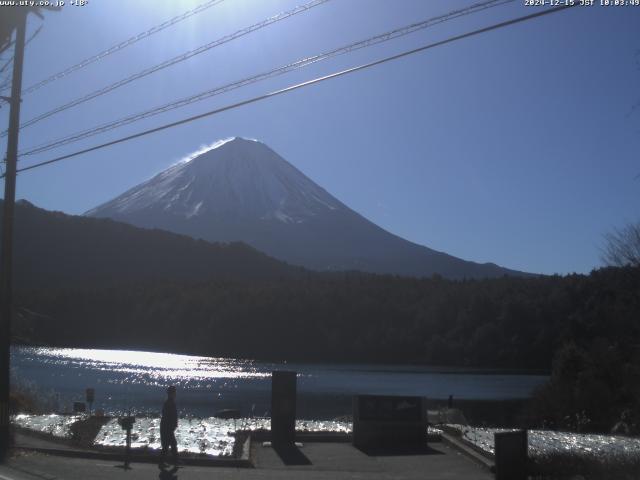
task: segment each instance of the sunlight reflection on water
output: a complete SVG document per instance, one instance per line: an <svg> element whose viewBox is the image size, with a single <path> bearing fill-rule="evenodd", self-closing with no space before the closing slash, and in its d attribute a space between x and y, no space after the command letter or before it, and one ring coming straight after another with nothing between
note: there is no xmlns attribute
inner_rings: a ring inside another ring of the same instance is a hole
<svg viewBox="0 0 640 480"><path fill-rule="evenodd" d="M259 378L269 376L268 372L261 371L253 365L253 361L232 359L192 356L164 353L120 350L70 349L34 348L34 355L40 357L44 363L71 365L98 370L131 374L128 380L156 384L157 380L182 379L186 381L201 381L209 379L229 378L234 379Z"/></svg>
<svg viewBox="0 0 640 480"><path fill-rule="evenodd" d="M175 433L179 451L184 452L220 456L232 456L235 442L234 433L238 430L270 430L271 422L269 418L256 418L224 419L211 417L207 418L180 418ZM87 417L63 415L32 415L23 414L12 417L12 423L23 428L65 439L71 438L70 428L73 423ZM141 417L136 419L132 431L132 448L147 448L153 450L160 450L160 418ZM125 433L114 417L102 426L95 439L94 444L105 447L121 447L125 445ZM300 432L316 432L349 433L352 428L351 423L336 421L296 420L296 430Z"/></svg>
<svg viewBox="0 0 640 480"><path fill-rule="evenodd" d="M212 455L232 455L235 439L233 435L236 430L270 430L271 421L267 418L243 418L235 420L211 418L197 418L179 419L178 426L175 433L179 451L184 452ZM132 434L132 448L149 448L155 450L160 449L160 420L156 418L141 418L136 420ZM333 421L296 420L296 430L300 432L316 432L349 433L351 429L351 423ZM125 434L115 419L104 425L96 437L95 444L103 446L125 446Z"/></svg>
<svg viewBox="0 0 640 480"><path fill-rule="evenodd" d="M34 397L46 400L46 411L70 412L75 402L85 402L85 388L95 388L94 409L99 409L110 415L132 414L153 417L160 413L167 385L175 385L178 389L178 408L181 416L208 417L223 409L238 409L243 416L269 416L271 403L271 372L279 370L298 371L299 415L304 418L329 419L350 413L352 396L358 394L401 395L421 396L433 399L446 399L450 394L460 399L508 399L528 397L534 388L547 380L547 376L493 373L480 370L462 371L451 368L405 365L353 365L281 363L124 350L20 347L11 347L12 382L32 391Z"/></svg>
<svg viewBox="0 0 640 480"><path fill-rule="evenodd" d="M589 434L542 430L528 430L528 437L529 444L528 451L530 460L542 471L549 468L557 469L559 462L563 468L576 473L583 470L590 471L600 470L604 471L621 470L640 472L640 439L613 435ZM491 455L495 455L494 434L497 432L514 431L510 429L484 428L459 425L448 425L448 427L457 429L465 440Z"/></svg>
<svg viewBox="0 0 640 480"><path fill-rule="evenodd" d="M44 415L37 415L19 414L12 417L12 423L21 427L41 433L45 433L60 438L71 438L70 428L72 424L81 419L83 417L76 415L60 415L56 414Z"/></svg>

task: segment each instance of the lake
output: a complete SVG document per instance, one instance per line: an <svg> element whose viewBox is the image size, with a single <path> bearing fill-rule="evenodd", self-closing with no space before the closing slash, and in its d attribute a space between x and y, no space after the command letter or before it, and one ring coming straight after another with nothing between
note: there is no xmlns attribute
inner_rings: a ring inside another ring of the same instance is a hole
<svg viewBox="0 0 640 480"><path fill-rule="evenodd" d="M353 365L274 363L225 358L218 358L151 352L91 349L13 347L11 353L12 381L31 391L58 411L69 411L74 401L85 401L85 388L95 388L95 408L114 415L130 411L138 415L157 415L161 408L167 386L173 384L178 388L177 401L181 416L210 416L219 410L229 408L239 409L243 416L270 416L271 371L292 370L298 372L298 418L328 419L351 412L351 396L358 394L414 395L435 399L445 399L452 395L457 399L498 400L528 398L535 387L547 381L548 377L543 375L506 374L486 371L437 367L390 365Z"/></svg>

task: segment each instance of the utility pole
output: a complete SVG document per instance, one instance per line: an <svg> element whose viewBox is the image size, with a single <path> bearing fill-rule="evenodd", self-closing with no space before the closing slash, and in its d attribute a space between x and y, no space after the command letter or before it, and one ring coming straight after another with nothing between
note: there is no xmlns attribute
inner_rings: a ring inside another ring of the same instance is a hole
<svg viewBox="0 0 640 480"><path fill-rule="evenodd" d="M19 126L23 62L25 41L26 20L29 9L21 8L17 18L11 96L9 100L10 104L10 117L7 146L2 232L2 242L0 256L0 461L4 462L7 456L10 445L9 416L10 370L11 325L12 307L12 271L13 249L13 230Z"/></svg>

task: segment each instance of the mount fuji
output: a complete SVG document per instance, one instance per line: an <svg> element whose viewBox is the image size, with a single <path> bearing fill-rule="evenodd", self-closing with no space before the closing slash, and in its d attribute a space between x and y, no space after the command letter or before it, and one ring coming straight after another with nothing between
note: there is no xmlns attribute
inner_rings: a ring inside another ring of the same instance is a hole
<svg viewBox="0 0 640 480"><path fill-rule="evenodd" d="M157 228L216 242L242 241L280 260L318 270L353 270L414 276L428 276L439 274L447 278L479 278L527 274L503 268L491 263L481 264L460 259L405 240L377 226L336 199L263 143L236 137L218 142L205 151L173 166L106 203L86 212L86 216L110 218L146 228Z"/></svg>

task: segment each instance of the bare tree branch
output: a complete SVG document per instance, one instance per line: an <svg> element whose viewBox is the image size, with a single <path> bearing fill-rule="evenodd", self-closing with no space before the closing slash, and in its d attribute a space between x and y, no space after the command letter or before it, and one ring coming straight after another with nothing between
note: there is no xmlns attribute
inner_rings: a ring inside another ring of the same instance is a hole
<svg viewBox="0 0 640 480"><path fill-rule="evenodd" d="M636 222L625 226L605 235L606 244L603 250L602 259L606 265L615 266L640 266L640 222Z"/></svg>

